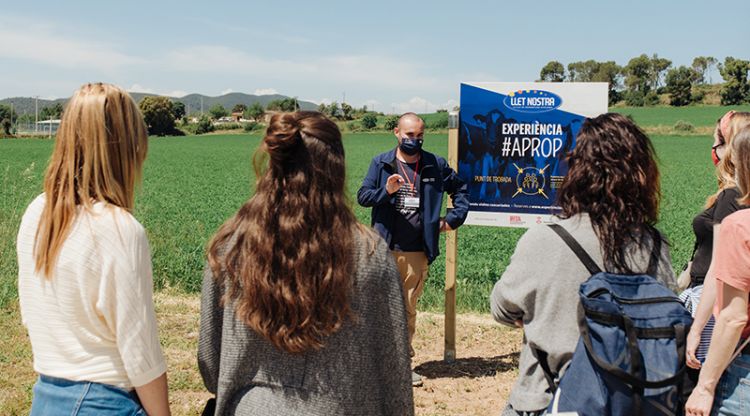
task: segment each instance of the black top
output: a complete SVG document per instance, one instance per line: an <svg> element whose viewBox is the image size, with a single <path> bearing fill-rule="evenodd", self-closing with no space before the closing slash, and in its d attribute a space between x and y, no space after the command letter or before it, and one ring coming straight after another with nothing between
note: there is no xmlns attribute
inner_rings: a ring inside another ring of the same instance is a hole
<svg viewBox="0 0 750 416"><path fill-rule="evenodd" d="M738 204L737 199L741 197L739 191L735 188L729 188L722 191L718 196L714 204L696 216L693 221L693 230L696 237L696 247L693 256L693 261L690 272L691 280L691 287L702 284L711 262L713 245L713 226L720 223L727 216L741 209L748 208L746 206Z"/></svg>
<svg viewBox="0 0 750 416"><path fill-rule="evenodd" d="M420 195L419 191L420 177L419 173L414 171L418 168L418 163L411 164L397 161L398 172L405 181L397 192L394 203L397 213L393 230L392 245L395 251L411 252L418 251L424 251L424 247L423 228L419 204L414 202L419 201Z"/></svg>

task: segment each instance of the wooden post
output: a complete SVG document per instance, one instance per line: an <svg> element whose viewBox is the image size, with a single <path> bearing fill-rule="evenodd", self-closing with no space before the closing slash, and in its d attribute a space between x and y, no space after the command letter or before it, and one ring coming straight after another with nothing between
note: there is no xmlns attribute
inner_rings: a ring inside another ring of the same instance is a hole
<svg viewBox="0 0 750 416"><path fill-rule="evenodd" d="M453 362L456 357L456 286L457 264L457 230L453 230L446 233L446 256L445 279L445 308L444 361L449 362ZM449 117L448 142L448 162L451 168L457 171L458 145L458 112L450 112ZM447 207L452 208L452 204L449 199Z"/></svg>

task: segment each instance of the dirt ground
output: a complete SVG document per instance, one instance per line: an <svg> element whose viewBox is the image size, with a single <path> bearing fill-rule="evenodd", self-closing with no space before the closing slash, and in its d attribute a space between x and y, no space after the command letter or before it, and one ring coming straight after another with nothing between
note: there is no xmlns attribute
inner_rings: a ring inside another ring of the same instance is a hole
<svg viewBox="0 0 750 416"><path fill-rule="evenodd" d="M414 389L416 414L425 416L462 415L498 415L504 406L517 373L519 353L522 340L522 331L513 329L496 324L489 315L475 315L461 314L457 316L456 360L452 363L443 362L444 340L444 319L442 314L420 313L417 319L417 332L414 345L416 352L413 362L416 371L424 377L424 385Z"/></svg>
<svg viewBox="0 0 750 416"><path fill-rule="evenodd" d="M517 373L518 353L522 338L522 331L499 326L487 315L459 315L457 319L457 359L449 365L443 361L443 330L444 322L442 314L419 313L417 323L414 364L416 371L424 376L424 385L414 389L416 414L421 416L474 415L499 415ZM171 407L174 415L198 415L209 394L204 390L195 359L198 333L199 301L197 295L183 295L161 292L155 298L162 342L168 362ZM32 387L36 377L32 367L32 356L25 329L21 324L17 306L0 311L0 415L16 415L29 414Z"/></svg>

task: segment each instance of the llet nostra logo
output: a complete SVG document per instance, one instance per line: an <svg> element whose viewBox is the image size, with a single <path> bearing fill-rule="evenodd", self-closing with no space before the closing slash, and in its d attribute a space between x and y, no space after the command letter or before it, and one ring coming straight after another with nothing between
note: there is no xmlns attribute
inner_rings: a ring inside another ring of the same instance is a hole
<svg viewBox="0 0 750 416"><path fill-rule="evenodd" d="M540 113L554 110L561 106L563 100L559 96L549 91L537 90L520 90L509 93L504 99L503 104L508 108L515 111L527 113Z"/></svg>

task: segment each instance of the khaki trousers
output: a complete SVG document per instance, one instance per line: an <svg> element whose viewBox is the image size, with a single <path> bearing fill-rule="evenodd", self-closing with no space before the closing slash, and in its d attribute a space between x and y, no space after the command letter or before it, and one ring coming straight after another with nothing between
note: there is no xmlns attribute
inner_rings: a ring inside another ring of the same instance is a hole
<svg viewBox="0 0 750 416"><path fill-rule="evenodd" d="M410 353L413 357L415 352L412 346L416 323L416 306L419 298L423 291L424 283L428 275L429 268L426 256L423 252L408 252L392 251L402 279L407 318Z"/></svg>

